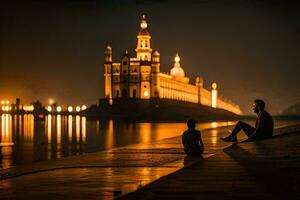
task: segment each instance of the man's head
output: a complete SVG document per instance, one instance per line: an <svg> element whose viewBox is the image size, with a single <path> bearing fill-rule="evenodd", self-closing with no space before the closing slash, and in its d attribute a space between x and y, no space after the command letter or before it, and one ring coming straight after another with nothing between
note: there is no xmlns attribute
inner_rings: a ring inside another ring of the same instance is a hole
<svg viewBox="0 0 300 200"><path fill-rule="evenodd" d="M255 99L254 101L253 108L252 108L255 113L259 113L259 112L264 110L265 106L265 102L263 100L259 99Z"/></svg>
<svg viewBox="0 0 300 200"><path fill-rule="evenodd" d="M196 121L192 119L189 119L187 122L187 124L188 128L193 129L194 129L196 125Z"/></svg>

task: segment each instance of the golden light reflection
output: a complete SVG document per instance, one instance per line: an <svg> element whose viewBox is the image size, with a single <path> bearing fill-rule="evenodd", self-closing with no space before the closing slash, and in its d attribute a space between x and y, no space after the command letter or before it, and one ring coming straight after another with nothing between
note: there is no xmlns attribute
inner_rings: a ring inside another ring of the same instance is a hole
<svg viewBox="0 0 300 200"><path fill-rule="evenodd" d="M24 135L24 139L29 142L32 142L33 141L34 125L34 116L31 114L25 114L23 117L24 129L23 131Z"/></svg>
<svg viewBox="0 0 300 200"><path fill-rule="evenodd" d="M81 119L82 125L81 124L82 132L82 140L85 145L86 137L86 117L82 117Z"/></svg>
<svg viewBox="0 0 300 200"><path fill-rule="evenodd" d="M108 130L107 132L105 145L107 149L109 149L113 147L114 138L113 137L113 120L109 120L108 123Z"/></svg>
<svg viewBox="0 0 300 200"><path fill-rule="evenodd" d="M146 143L150 142L151 138L151 123L140 123L139 126L141 141L141 143Z"/></svg>
<svg viewBox="0 0 300 200"><path fill-rule="evenodd" d="M216 130L212 130L211 133L211 141L213 146L216 146L218 138L217 139L217 135L218 131Z"/></svg>
<svg viewBox="0 0 300 200"><path fill-rule="evenodd" d="M57 115L57 146L60 151L61 148L61 115ZM59 159L60 155L59 153L57 157L58 157Z"/></svg>
<svg viewBox="0 0 300 200"><path fill-rule="evenodd" d="M217 128L218 126L218 122L211 122L211 128Z"/></svg>
<svg viewBox="0 0 300 200"><path fill-rule="evenodd" d="M2 114L1 119L1 135L0 140L1 138L0 145L3 146L9 146L13 145L12 139L11 128L12 119L11 115L7 114Z"/></svg>
<svg viewBox="0 0 300 200"><path fill-rule="evenodd" d="M68 118L68 141L70 142L72 140L72 136L73 124L73 119L72 115L69 115Z"/></svg>
<svg viewBox="0 0 300 200"><path fill-rule="evenodd" d="M76 141L79 141L80 137L80 116L78 115L76 115Z"/></svg>
<svg viewBox="0 0 300 200"><path fill-rule="evenodd" d="M47 127L47 139L48 143L51 143L51 138L52 134L51 130L52 132L51 128L52 130L52 117L49 113L49 115L47 115L46 127Z"/></svg>

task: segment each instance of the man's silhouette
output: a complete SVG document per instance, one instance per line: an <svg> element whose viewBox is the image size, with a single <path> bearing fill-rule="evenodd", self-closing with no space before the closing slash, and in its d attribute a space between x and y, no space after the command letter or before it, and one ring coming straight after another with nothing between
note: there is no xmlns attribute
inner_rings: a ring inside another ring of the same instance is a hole
<svg viewBox="0 0 300 200"><path fill-rule="evenodd" d="M228 136L224 138L221 138L222 140L230 142L237 142L237 135L242 129L244 132L248 137L249 138L245 141L250 141L268 138L272 137L274 124L272 118L266 110L265 112L265 103L263 100L257 99L254 102L253 106L253 110L258 116L256 120L255 127L253 127L250 125L242 121L239 121L236 125L232 131L232 133Z"/></svg>
<svg viewBox="0 0 300 200"><path fill-rule="evenodd" d="M183 133L182 138L182 143L184 147L184 150L187 155L195 156L199 155L200 156L203 152L204 145L201 137L201 133L200 131L195 129L196 123L196 121L194 120L188 120L187 123L188 129Z"/></svg>

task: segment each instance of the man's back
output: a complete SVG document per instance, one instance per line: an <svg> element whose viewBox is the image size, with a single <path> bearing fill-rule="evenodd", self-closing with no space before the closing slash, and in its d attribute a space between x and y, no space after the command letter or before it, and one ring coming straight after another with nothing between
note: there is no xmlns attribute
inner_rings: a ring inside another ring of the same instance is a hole
<svg viewBox="0 0 300 200"><path fill-rule="evenodd" d="M202 154L203 150L203 146L200 144L202 144L201 135L200 131L193 129L189 129L185 131L182 136L182 145L183 143L185 153L189 155L198 155Z"/></svg>
<svg viewBox="0 0 300 200"><path fill-rule="evenodd" d="M256 132L258 136L264 138L271 137L273 132L274 123L272 118L268 112L264 110L259 114L255 124Z"/></svg>

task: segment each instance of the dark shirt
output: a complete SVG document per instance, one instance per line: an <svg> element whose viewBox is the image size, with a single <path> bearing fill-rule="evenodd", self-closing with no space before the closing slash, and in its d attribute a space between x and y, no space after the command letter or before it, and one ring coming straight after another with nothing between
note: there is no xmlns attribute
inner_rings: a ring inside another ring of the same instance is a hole
<svg viewBox="0 0 300 200"><path fill-rule="evenodd" d="M183 143L185 153L189 155L201 155L203 152L203 143L201 137L201 132L197 130L193 129L189 129L185 131L182 136L182 145Z"/></svg>
<svg viewBox="0 0 300 200"><path fill-rule="evenodd" d="M253 139L259 139L271 137L273 133L274 123L272 118L268 112L264 111L260 112L256 120L255 127L255 131L253 135Z"/></svg>

